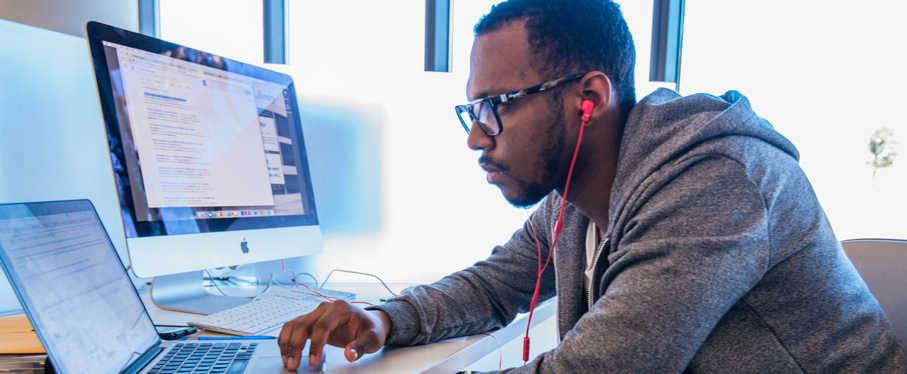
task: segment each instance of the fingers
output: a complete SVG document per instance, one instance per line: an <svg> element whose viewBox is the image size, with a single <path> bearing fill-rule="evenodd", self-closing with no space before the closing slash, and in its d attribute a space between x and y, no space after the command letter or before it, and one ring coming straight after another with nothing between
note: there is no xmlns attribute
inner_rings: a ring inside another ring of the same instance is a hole
<svg viewBox="0 0 907 374"><path fill-rule="evenodd" d="M313 325L309 338L311 342L309 349L309 366L316 366L321 360L324 345L327 344L329 339L339 325L347 321L349 313L333 305L331 306L329 315L320 318Z"/></svg>
<svg viewBox="0 0 907 374"><path fill-rule="evenodd" d="M382 310L373 310L364 312L364 316L371 321L363 321L363 327L355 337L355 339L346 346L344 353L345 357L349 362L353 362L359 359L363 354L374 353L383 347L388 335L391 324L389 317Z"/></svg>
<svg viewBox="0 0 907 374"><path fill-rule="evenodd" d="M345 357L349 362L353 362L359 359L362 354L376 352L384 345L378 341L380 341L377 334L372 330L364 330L357 338L346 346L344 352Z"/></svg>
<svg viewBox="0 0 907 374"><path fill-rule="evenodd" d="M289 368L291 367L295 370L298 366L302 348L308 333L303 326L305 316L301 316L285 324L278 338L278 344L280 348L282 360L284 365ZM292 343L299 338L302 338L303 345L299 345ZM297 339L292 338L297 335Z"/></svg>
<svg viewBox="0 0 907 374"><path fill-rule="evenodd" d="M322 303L312 312L285 323L278 337L278 343L280 350L283 363L288 369L293 370L299 367L302 353L306 341L311 333L312 326L328 309L329 303Z"/></svg>
<svg viewBox="0 0 907 374"><path fill-rule="evenodd" d="M312 312L286 323L279 334L278 340L284 365L288 370L295 370L301 365L302 359L301 354L307 340L310 341L309 347L308 366L314 366L321 362L325 344L344 348L344 355L349 362L356 361L364 354L377 352L383 345L390 327L390 320L380 311L366 311L343 300L337 300L329 303L322 303Z"/></svg>
<svg viewBox="0 0 907 374"><path fill-rule="evenodd" d="M285 323L277 337L277 342L280 350L283 363L284 366L288 365L287 364L287 356L285 352L284 353L285 346L283 343L284 330L286 327L286 323Z"/></svg>

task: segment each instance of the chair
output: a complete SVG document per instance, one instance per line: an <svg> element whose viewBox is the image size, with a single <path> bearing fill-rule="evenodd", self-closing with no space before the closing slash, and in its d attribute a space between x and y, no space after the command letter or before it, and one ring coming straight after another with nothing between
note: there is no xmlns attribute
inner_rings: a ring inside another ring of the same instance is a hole
<svg viewBox="0 0 907 374"><path fill-rule="evenodd" d="M888 317L896 333L902 341L907 342L907 240L875 239L854 239L841 242L845 252L854 265L872 293L878 300L883 310Z"/></svg>

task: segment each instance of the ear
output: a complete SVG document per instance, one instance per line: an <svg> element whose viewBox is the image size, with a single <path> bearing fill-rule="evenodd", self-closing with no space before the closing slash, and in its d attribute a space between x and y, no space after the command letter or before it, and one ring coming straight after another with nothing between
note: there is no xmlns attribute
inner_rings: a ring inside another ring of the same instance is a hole
<svg viewBox="0 0 907 374"><path fill-rule="evenodd" d="M603 72L597 71L593 71L586 74L580 81L581 92L575 103L577 113L582 117L582 102L587 100L592 102L594 106L587 122L587 126L594 122L610 109L612 93L610 79Z"/></svg>

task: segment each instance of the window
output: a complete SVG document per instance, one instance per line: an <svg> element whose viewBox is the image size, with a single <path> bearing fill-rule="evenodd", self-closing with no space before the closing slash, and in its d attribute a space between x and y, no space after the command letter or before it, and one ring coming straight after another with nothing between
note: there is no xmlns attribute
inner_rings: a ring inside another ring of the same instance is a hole
<svg viewBox="0 0 907 374"><path fill-rule="evenodd" d="M271 68L293 76L303 115L303 124L325 249L311 265L320 268L352 268L383 274L393 282L428 283L488 256L494 245L505 243L527 218L528 212L511 207L496 187L486 184L484 172L475 164L479 154L466 148L466 137L452 107L466 101L465 86L469 72L469 57L473 41L473 26L498 0L454 0L452 10L452 64L450 73L424 72L425 1L289 1L289 65L267 65ZM161 29L163 38L257 65L263 62L262 3L237 0L223 1L211 0L188 2L161 0ZM646 1L623 1L622 9L637 43L637 93L640 98L662 84L647 82L653 3ZM436 240L440 229L454 227L465 229L477 206L482 209L486 224L466 235L448 235L445 241ZM433 265L398 267L400 258ZM294 188L287 174L286 190ZM391 268L400 269L391 275L384 272ZM422 244L432 243L430 250Z"/></svg>
<svg viewBox="0 0 907 374"><path fill-rule="evenodd" d="M907 153L890 166L876 170L869 163L874 157L869 148L870 138L876 131L886 128L892 131L891 140L907 146L907 122L902 113L907 98L907 76L903 72L904 40L907 28L901 19L907 8L904 2L882 1L851 2L835 1L790 1L731 2L719 0L687 0L686 6L681 83L682 94L701 92L717 94L733 89L747 95L757 113L768 120L797 146L801 154L800 164L808 176L839 239L875 237L906 238L907 202Z"/></svg>

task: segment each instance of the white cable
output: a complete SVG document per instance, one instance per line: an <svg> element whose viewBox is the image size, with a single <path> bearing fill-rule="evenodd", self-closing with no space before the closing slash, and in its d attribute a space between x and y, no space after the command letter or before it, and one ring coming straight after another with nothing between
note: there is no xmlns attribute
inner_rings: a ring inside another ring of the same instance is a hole
<svg viewBox="0 0 907 374"><path fill-rule="evenodd" d="M339 269L335 269L330 272L322 283L322 287L327 284L328 280L332 274L336 271L355 274L370 276L375 278L379 280L384 287L394 296L399 296L391 290L380 277L372 274L354 271L351 271Z"/></svg>

